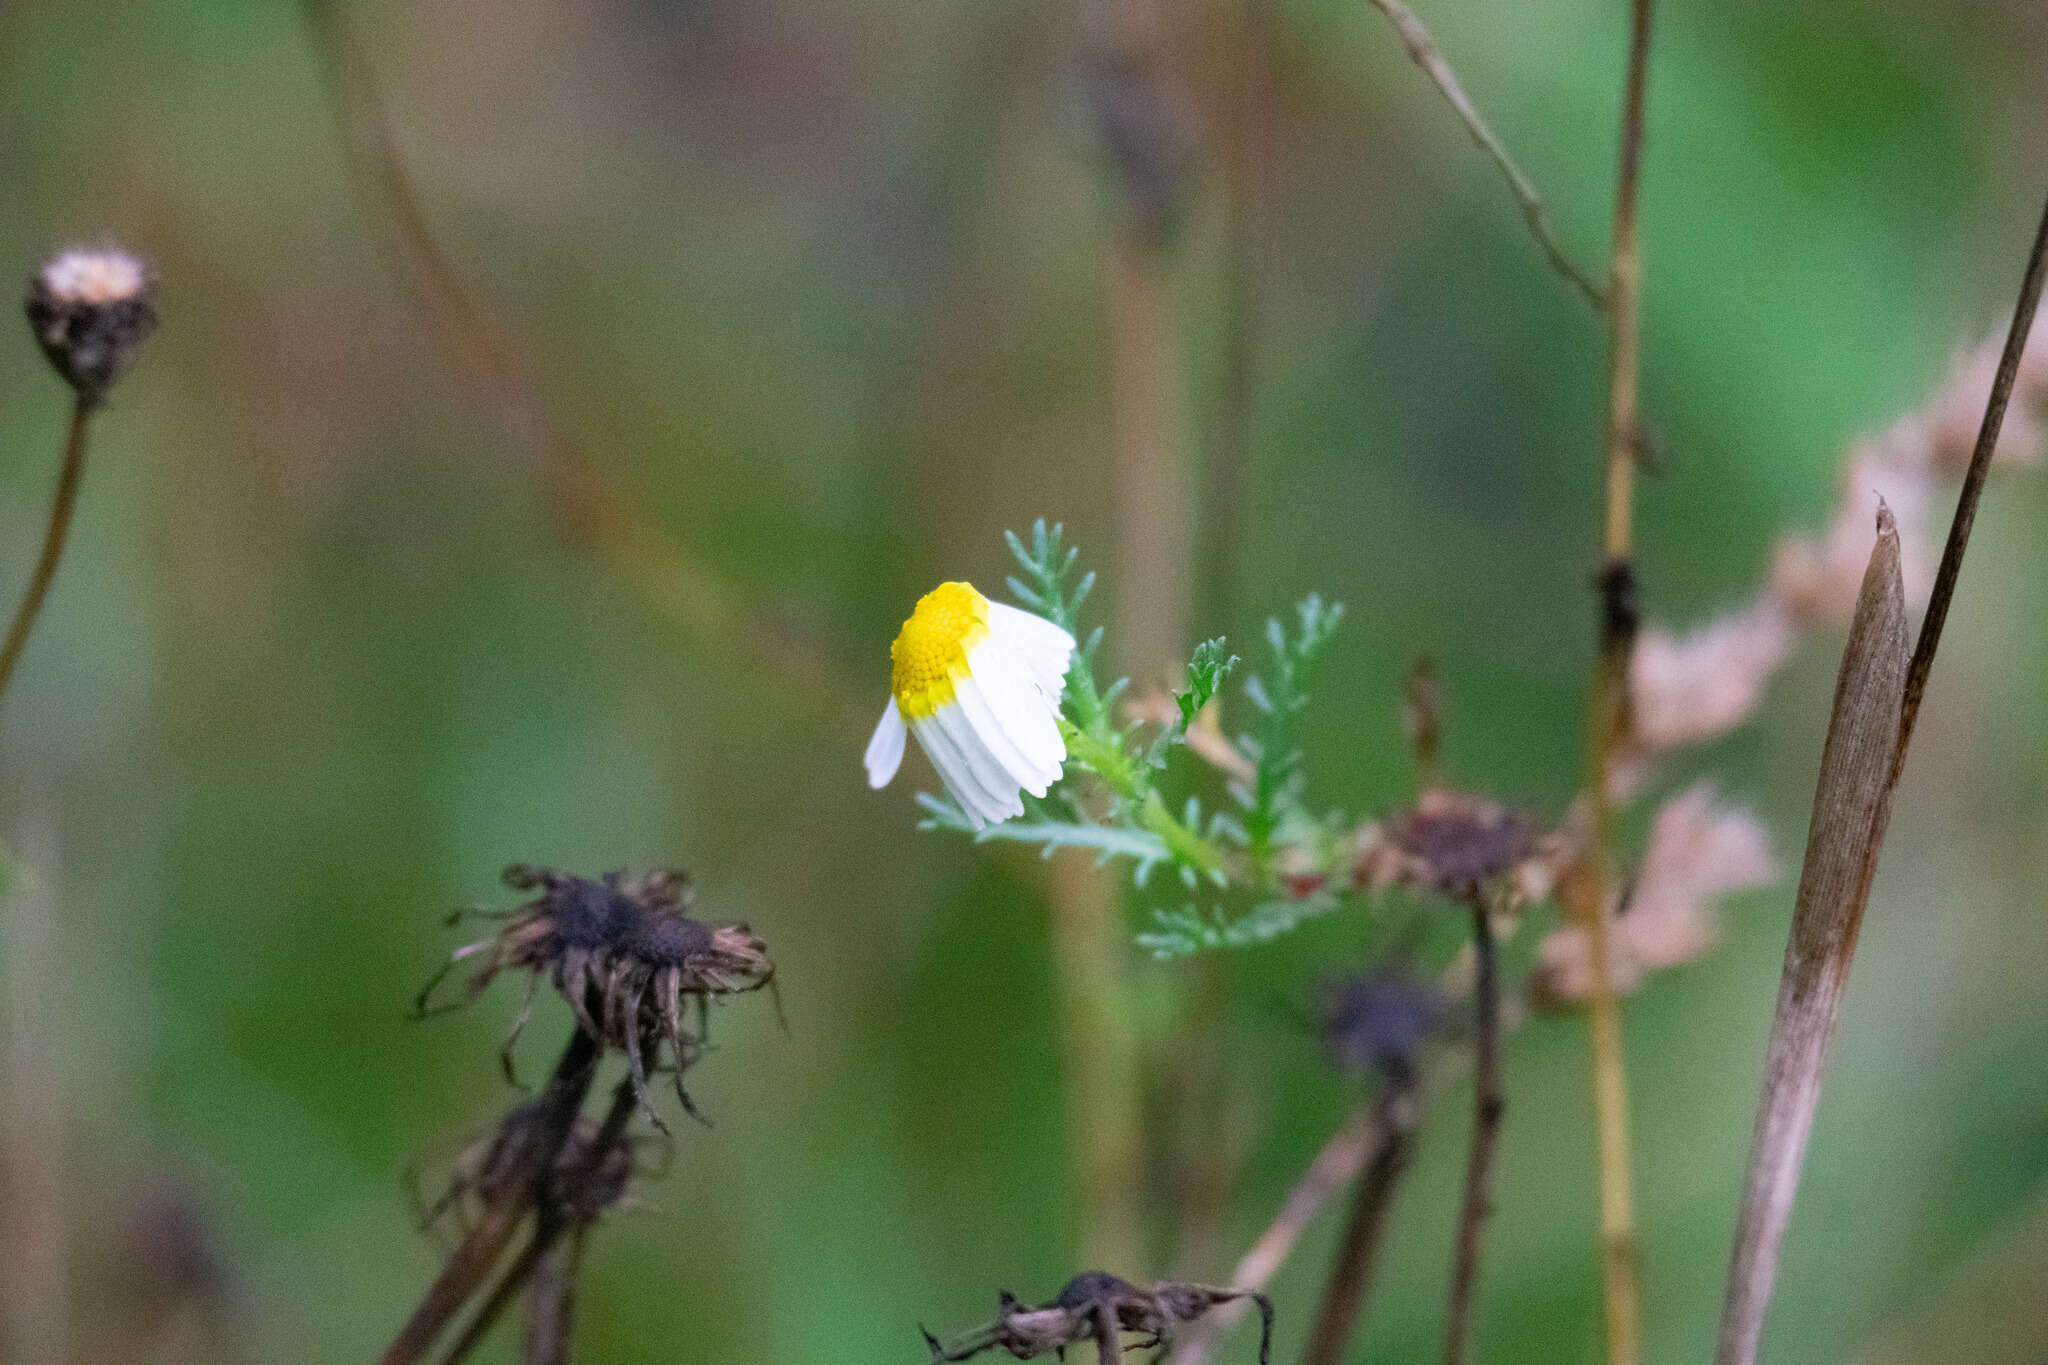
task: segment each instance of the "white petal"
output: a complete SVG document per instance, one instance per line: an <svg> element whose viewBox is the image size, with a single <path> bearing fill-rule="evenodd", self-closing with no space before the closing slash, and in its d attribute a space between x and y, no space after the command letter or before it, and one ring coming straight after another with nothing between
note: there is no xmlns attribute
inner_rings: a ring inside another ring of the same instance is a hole
<svg viewBox="0 0 2048 1365"><path fill-rule="evenodd" d="M906 728L896 701L892 695L863 757L871 789L878 789L887 785L898 770L905 748Z"/></svg>
<svg viewBox="0 0 2048 1365"><path fill-rule="evenodd" d="M1003 767L995 755L975 731L965 712L956 702L935 712L933 720L952 743L976 786L987 796L981 812L991 823L1024 813L1018 783Z"/></svg>
<svg viewBox="0 0 2048 1365"><path fill-rule="evenodd" d="M977 646L969 661L974 684L1013 748L1023 757L1025 767L1010 766L1022 785L1035 796L1043 796L1048 786L1059 778L1066 751L1056 720L1056 703L1041 692L1010 644L994 636Z"/></svg>
<svg viewBox="0 0 2048 1365"><path fill-rule="evenodd" d="M983 769L968 752L963 751L957 731L945 723L946 716L959 717L958 706L949 704L931 716L921 719L911 727L911 732L932 762L948 791L960 805L976 828L1003 819L1010 813L999 786L992 787L984 780ZM980 765L994 766L976 741L975 752L980 754Z"/></svg>
<svg viewBox="0 0 2048 1365"><path fill-rule="evenodd" d="M1074 638L1064 629L1044 618L1001 603L990 602L989 607L989 625L992 636L1008 643L1027 664L1037 687L1056 699L1063 690L1065 677L1076 646Z"/></svg>
<svg viewBox="0 0 2048 1365"><path fill-rule="evenodd" d="M955 699L978 739L1001 767L1015 786L1031 786L1037 781L1038 765L1031 761L1011 735L1013 720L992 705L989 694L975 675L956 681ZM992 671L987 680L992 683L998 680ZM1031 698L1033 704L1042 706L1033 694Z"/></svg>

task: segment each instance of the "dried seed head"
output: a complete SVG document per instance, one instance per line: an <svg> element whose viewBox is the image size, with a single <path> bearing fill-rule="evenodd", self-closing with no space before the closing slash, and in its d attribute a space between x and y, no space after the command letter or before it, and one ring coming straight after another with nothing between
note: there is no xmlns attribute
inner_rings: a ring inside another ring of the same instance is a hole
<svg viewBox="0 0 2048 1365"><path fill-rule="evenodd" d="M133 1267L146 1277L142 1287L171 1299L225 1304L235 1297L234 1276L216 1216L197 1190L172 1177L159 1176L148 1181L131 1196L125 1219L125 1248Z"/></svg>
<svg viewBox="0 0 2048 1365"><path fill-rule="evenodd" d="M966 1333L949 1345L921 1328L933 1365L968 1360L990 1350L1000 1350L1019 1360L1054 1355L1065 1360L1068 1348L1090 1341L1097 1343L1105 1360L1120 1352L1123 1334L1141 1335L1135 1349L1166 1348L1181 1324L1194 1321L1214 1308L1244 1299L1254 1302L1261 1313L1260 1365L1270 1361L1272 1305L1262 1292L1166 1281L1146 1290L1107 1272L1088 1271L1071 1278L1051 1303L1033 1307L1007 1292L1000 1294L996 1320Z"/></svg>
<svg viewBox="0 0 2048 1365"><path fill-rule="evenodd" d="M1462 791L1435 789L1423 793L1412 810L1396 815L1365 837L1355 876L1359 884L1377 889L1396 885L1435 892L1457 900L1469 900L1485 889L1502 883L1521 900L1525 869L1549 860L1549 849L1540 829L1531 820L1497 803Z"/></svg>
<svg viewBox="0 0 2048 1365"><path fill-rule="evenodd" d="M504 970L529 973L528 997L505 1044L506 1071L535 989L546 978L563 997L586 1034L623 1054L644 1104L646 1075L659 1068L666 1048L680 1102L695 1115L681 1076L701 1054L710 998L770 987L775 971L764 945L745 925L710 925L687 915L695 896L686 873L665 869L630 878L620 871L595 879L519 864L504 874L509 887L539 894L513 911L484 915L501 922L496 934L458 950L419 998L419 1011L427 1013L432 992L447 971L468 957L481 956L484 962L463 987L461 1003L474 999ZM695 1027L684 1017L686 998L698 1005Z"/></svg>
<svg viewBox="0 0 2048 1365"><path fill-rule="evenodd" d="M154 274L145 262L116 248L66 250L55 257L31 278L25 304L27 319L46 357L86 404L97 408L127 365L135 348L156 325Z"/></svg>

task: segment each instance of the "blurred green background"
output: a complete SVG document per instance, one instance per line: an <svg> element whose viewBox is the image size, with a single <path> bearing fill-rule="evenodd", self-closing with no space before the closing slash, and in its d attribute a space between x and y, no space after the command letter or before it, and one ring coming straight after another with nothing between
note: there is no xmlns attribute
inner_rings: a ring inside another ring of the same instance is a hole
<svg viewBox="0 0 2048 1365"><path fill-rule="evenodd" d="M436 1265L400 1193L511 1101L493 1058L517 991L423 1026L404 1007L451 945L447 907L492 902L504 863L690 867L710 916L751 921L779 958L790 1030L754 999L728 1009L692 1089L717 1126L680 1128L673 1171L592 1244L584 1359L917 1362L916 1322L964 1327L1005 1287L1038 1298L1078 1268L1053 952L1033 856L915 832L910 781L871 795L856 760L887 690L886 644L917 593L943 577L1001 578L1003 528L1059 518L1100 568L1115 568L1107 291L1117 199L1088 119L1082 12L1009 0L365 1L348 9L437 234L534 363L558 423L637 507L837 667L807 690L668 620L560 536L531 468L453 381L354 195L308 30L291 4L116 1L0 9L0 262L24 275L51 249L107 234L159 263L163 325L99 425L73 547L0 722L0 816L37 889L10 904L4 966L11 1341L24 1360L207 1359L174 1324L147 1355L110 1346L155 1321L167 1207L208 1225L251 1359L359 1363L381 1349ZM1314 589L1350 608L1310 725L1316 799L1372 813L1407 790L1394 696L1409 658L1434 653L1450 700L1449 762L1466 782L1556 811L1580 770L1605 347L1585 305L1545 269L1504 192L1377 16L1355 0L1260 0L1249 42L1235 5L1197 0L1171 13L1167 61L1202 152L1185 221L1164 252L1195 482L1208 489L1225 349L1223 182L1213 154L1245 71L1264 89L1249 496L1233 606L1197 628L1249 640L1263 615ZM1662 7L1645 193L1646 403L1667 467L1641 491L1647 615L1683 624L1751 592L1777 534L1826 521L1845 442L1919 402L1960 347L2002 326L2048 159L2048 35L2033 4L1744 3ZM2048 1254L2048 927L2039 895L2048 857L2048 590L2048 477L2021 472L1993 485L1899 807L1793 1229L1769 1346L1777 1361L1842 1361L1966 1306L1946 1360L2048 1359L2035 1301L1995 1287ZM1790 900L1784 888L1733 904L1721 948L1628 1005L1651 1361L1707 1354ZM1566 1018L1519 1033L1480 1331L1488 1361L1592 1361L1599 1327L1584 1027ZM1430 0L1421 12L1588 262L1604 250L1626 7L1612 0ZM1223 1244L1234 1259L1351 1101L1280 1006L1355 948L1358 926L1330 921L1232 967L1229 1126L1246 1159ZM1467 1117L1457 1095L1434 1113L1355 1360L1433 1359ZM1795 867L1838 643L1825 636L1780 676L1758 723L1683 763L1759 811ZM46 514L66 398L23 332L0 355L0 585L25 579ZM1335 1230L1326 1219L1275 1286L1284 1356L1298 1350ZM1135 1008L1156 1009L1188 968L1142 963ZM521 1057L538 1075L566 1024L545 1006Z"/></svg>

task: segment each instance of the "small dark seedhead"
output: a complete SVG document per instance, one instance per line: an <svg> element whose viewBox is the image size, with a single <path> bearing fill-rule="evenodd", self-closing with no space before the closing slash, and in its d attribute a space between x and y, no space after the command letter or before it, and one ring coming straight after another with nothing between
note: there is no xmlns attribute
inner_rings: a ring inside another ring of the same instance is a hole
<svg viewBox="0 0 2048 1365"><path fill-rule="evenodd" d="M688 916L695 895L685 872L663 868L633 878L617 871L592 879L528 865L514 865L504 876L512 889L537 893L530 901L508 912L458 912L497 922L495 934L459 949L419 996L416 1008L421 1015L476 999L502 971L527 972L528 990L501 1054L509 1077L512 1048L528 1019L534 995L544 979L562 995L583 1030L600 1044L624 1053L636 1091L646 1106L646 1076L662 1067L664 1050L682 1107L700 1119L683 1084L683 1073L703 1052L711 998L773 987L774 965L763 944L744 924L711 925ZM435 1007L432 995L450 970L473 956L483 960L451 1005ZM685 1019L686 999L696 1002L696 1022Z"/></svg>
<svg viewBox="0 0 2048 1365"><path fill-rule="evenodd" d="M24 309L34 336L48 360L88 407L98 407L126 368L136 347L150 334L156 324L154 271L142 260L114 247L64 250L48 262L30 279Z"/></svg>
<svg viewBox="0 0 2048 1365"><path fill-rule="evenodd" d="M1414 1084L1423 1046L1448 1018L1447 1002L1430 984L1399 970L1383 970L1363 976L1330 980L1321 988L1317 1016L1319 1037L1333 1065L1348 1074L1376 1078L1388 1086L1405 1087Z"/></svg>
<svg viewBox="0 0 2048 1365"><path fill-rule="evenodd" d="M1083 72L1090 115L1117 187L1126 219L1149 246L1158 247L1168 242L1184 221L1195 185L1198 157L1191 111L1167 72L1151 59L1126 50L1100 55Z"/></svg>
<svg viewBox="0 0 2048 1365"><path fill-rule="evenodd" d="M1100 1301L1141 1294L1137 1288L1119 1277L1098 1270L1082 1272L1064 1284L1054 1299L1054 1306L1069 1310L1085 1309Z"/></svg>

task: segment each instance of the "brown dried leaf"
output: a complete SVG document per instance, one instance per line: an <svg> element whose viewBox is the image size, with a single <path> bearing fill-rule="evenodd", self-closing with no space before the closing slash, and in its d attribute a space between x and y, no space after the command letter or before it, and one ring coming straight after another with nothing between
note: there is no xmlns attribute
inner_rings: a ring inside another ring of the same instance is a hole
<svg viewBox="0 0 2048 1365"><path fill-rule="evenodd" d="M1822 1076L1888 817L1907 666L1905 606L1897 528L1888 508L1879 508L1877 544L1867 567L1839 674L1767 1058L1720 1329L1716 1365L1753 1365L1776 1276L1779 1255L1819 1097Z"/></svg>
<svg viewBox="0 0 2048 1365"><path fill-rule="evenodd" d="M1792 644L1792 624L1781 604L1768 594L1746 608L1716 619L1682 637L1660 628L1646 628L1637 639L1629 666L1630 746L1660 752L1712 739L1738 726L1754 712L1766 682L1783 662Z"/></svg>
<svg viewBox="0 0 2048 1365"><path fill-rule="evenodd" d="M1609 941L1610 972L1615 990L1625 993L1636 988L1649 970L1680 965L1708 950L1719 935L1714 906L1721 897L1771 884L1779 875L1767 834L1748 812L1716 804L1711 787L1701 782L1670 800L1657 814L1625 912L1611 922ZM1592 990L1590 945L1583 925L1565 925L1546 936L1539 947L1532 988L1539 1003L1553 1007L1582 1001Z"/></svg>

